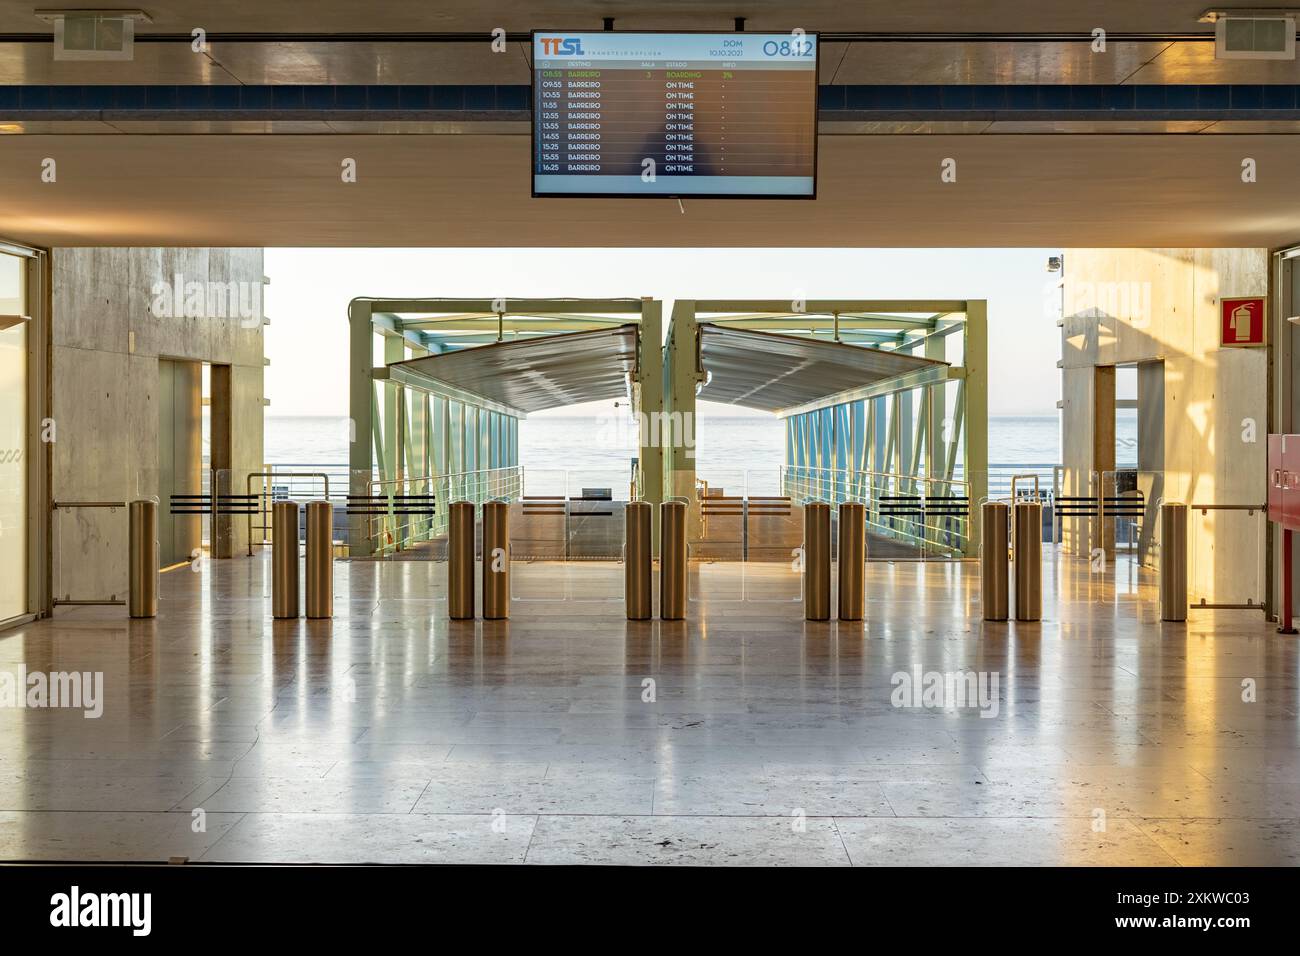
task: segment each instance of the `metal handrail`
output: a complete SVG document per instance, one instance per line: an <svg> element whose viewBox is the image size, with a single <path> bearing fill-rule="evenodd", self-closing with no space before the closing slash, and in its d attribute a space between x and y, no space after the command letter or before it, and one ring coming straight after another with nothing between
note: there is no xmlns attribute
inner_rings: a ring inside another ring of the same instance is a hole
<svg viewBox="0 0 1300 956"><path fill-rule="evenodd" d="M870 469L837 469L820 466L808 466L781 464L780 469L782 474L793 472L811 472L848 477L853 476L864 476L887 477L906 482L922 482L965 486L969 488L970 482L965 479L923 475L907 475Z"/></svg>
<svg viewBox="0 0 1300 956"><path fill-rule="evenodd" d="M246 477L246 493L250 498L253 494L251 482L255 478L323 478L325 499L330 500L329 476L323 472L259 472L257 473L248 473ZM258 494L259 507L258 512L264 523L256 527L264 532L270 529L268 518L269 510L266 505L271 494L264 490ZM247 519L248 531L248 555L252 556L254 547L253 530L253 516L250 512ZM259 546L263 546L267 543L263 534L264 541L258 542Z"/></svg>
<svg viewBox="0 0 1300 956"><path fill-rule="evenodd" d="M1016 485L1018 481L1032 479L1034 483L1034 499L1037 500L1041 498L1039 479L1038 475L1033 473L1027 474L1016 474L1012 476L1010 491L1011 502L1015 504L1016 498Z"/></svg>
<svg viewBox="0 0 1300 956"><path fill-rule="evenodd" d="M485 469L476 469L458 472L434 475L404 476L399 478L381 479L372 479L367 482L371 491L378 487L389 484L447 479L477 475L490 474L497 472L523 472L523 465L508 465Z"/></svg>
<svg viewBox="0 0 1300 956"><path fill-rule="evenodd" d="M844 500L862 500L868 497L867 525L923 547L932 544L930 532L941 533L944 529L938 525L931 525L923 518L919 535L898 526L898 519L891 517L888 523L881 522L878 503L872 504L881 486L922 486L927 497L932 486L936 485L951 490L958 490L956 497L965 496L969 503L971 483L964 479L922 475L905 475L868 469L841 470L816 466L781 465L781 488L786 489L790 479L815 482L832 488L838 485L848 488ZM958 516L941 515L940 520L946 522L961 522L967 520ZM858 489L867 488L874 490L871 496L860 493Z"/></svg>
<svg viewBox="0 0 1300 956"><path fill-rule="evenodd" d="M522 493L524 468L520 465L507 465L484 469L477 469L439 475L405 476L387 479L373 478L367 482L367 494L373 498L391 495L393 491L385 491L387 487L426 483L438 495L437 484L442 483L442 497L448 500L453 485L457 479L472 480L486 489L491 489L496 481L517 480L518 493ZM377 542L381 536L381 531L377 529L377 524L395 516L389 515L370 515L366 523L366 540L372 543ZM410 525L409 520L397 524L393 530L399 532L392 546L400 551L404 530ZM431 521L429 531L433 532L435 525ZM499 498L509 496L496 495ZM444 506L449 502L444 499Z"/></svg>
<svg viewBox="0 0 1300 956"><path fill-rule="evenodd" d="M897 484L909 483L913 484L938 485L963 488L969 497L971 483L963 479L921 475L916 476L865 469L840 470L821 467L781 465L781 480L783 485L787 476L827 484L841 483L851 486L865 478L873 478L891 480ZM817 473L805 477L797 472ZM829 480L820 476L822 474L835 477Z"/></svg>

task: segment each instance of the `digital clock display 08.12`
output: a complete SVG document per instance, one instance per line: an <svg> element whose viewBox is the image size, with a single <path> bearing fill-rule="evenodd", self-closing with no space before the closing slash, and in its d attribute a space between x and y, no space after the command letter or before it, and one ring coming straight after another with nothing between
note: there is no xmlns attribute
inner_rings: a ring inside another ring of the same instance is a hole
<svg viewBox="0 0 1300 956"><path fill-rule="evenodd" d="M703 34L537 31L532 34L533 88L533 196L815 198L816 187L817 36L813 34Z"/></svg>

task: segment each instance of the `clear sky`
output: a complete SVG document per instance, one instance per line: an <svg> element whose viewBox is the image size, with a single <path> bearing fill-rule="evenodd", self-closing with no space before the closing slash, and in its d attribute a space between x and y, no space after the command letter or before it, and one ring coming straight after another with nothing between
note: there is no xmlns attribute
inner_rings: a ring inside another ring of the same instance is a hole
<svg viewBox="0 0 1300 956"><path fill-rule="evenodd" d="M267 249L265 309L272 322L266 331L267 391L272 415L348 415L347 358L347 304L357 296L496 297L655 297L665 301L665 327L673 298L925 298L988 299L991 415L1053 414L1060 391L1060 333L1051 307L1056 277L1045 270L1050 249L510 249Z"/></svg>

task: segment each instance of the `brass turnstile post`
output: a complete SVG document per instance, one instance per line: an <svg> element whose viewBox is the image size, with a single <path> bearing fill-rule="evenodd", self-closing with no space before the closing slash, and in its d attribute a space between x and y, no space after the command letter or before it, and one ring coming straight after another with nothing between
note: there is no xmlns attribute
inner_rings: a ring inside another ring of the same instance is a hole
<svg viewBox="0 0 1300 956"><path fill-rule="evenodd" d="M510 588L509 521L509 504L501 501L490 501L483 504L483 540L482 575L483 617L487 620L509 619Z"/></svg>
<svg viewBox="0 0 1300 956"><path fill-rule="evenodd" d="M683 620L686 616L688 577L686 532L687 504L681 501L666 501L660 504L661 519L660 617L664 620Z"/></svg>
<svg viewBox="0 0 1300 956"><path fill-rule="evenodd" d="M1161 616L1163 621L1177 622L1186 621L1188 609L1187 552L1188 522L1188 505L1179 503L1164 503L1161 509L1160 581Z"/></svg>
<svg viewBox="0 0 1300 956"><path fill-rule="evenodd" d="M299 505L295 500L274 501L272 508L272 603L273 617L277 619L298 618L299 612Z"/></svg>
<svg viewBox="0 0 1300 956"><path fill-rule="evenodd" d="M129 593L128 606L129 616L133 618L154 618L157 614L159 572L158 503L150 499L131 501L128 508L129 520Z"/></svg>
<svg viewBox="0 0 1300 956"><path fill-rule="evenodd" d="M1028 622L1041 620L1042 588L1042 505L1037 502L1018 502L1013 507L1014 534L1013 539L1014 544L1013 557L1015 584L1015 620Z"/></svg>
<svg viewBox="0 0 1300 956"><path fill-rule="evenodd" d="M652 529L653 507L648 501L630 501L625 510L625 595L626 615L628 620L647 620L653 616L652 589Z"/></svg>
<svg viewBox="0 0 1300 956"><path fill-rule="evenodd" d="M1007 504L999 502L987 502L982 505L981 573L981 593L984 621L1007 621L1009 614L1009 566L1008 545L1010 510Z"/></svg>
<svg viewBox="0 0 1300 956"><path fill-rule="evenodd" d="M858 622L864 618L865 602L865 573L866 551L865 526L865 506L860 503L844 502L839 507L838 548L838 619Z"/></svg>
<svg viewBox="0 0 1300 956"><path fill-rule="evenodd" d="M475 523L474 504L462 501L452 503L449 507L448 538L448 605L449 617L454 620L474 619L475 614L475 585L474 581L475 545Z"/></svg>
<svg viewBox="0 0 1300 956"><path fill-rule="evenodd" d="M830 575L831 553L831 509L829 503L813 502L804 505L804 599L805 619L815 621L829 621L831 606L831 580Z"/></svg>
<svg viewBox="0 0 1300 956"><path fill-rule="evenodd" d="M306 617L314 619L333 617L333 505L327 500L310 501L306 506Z"/></svg>

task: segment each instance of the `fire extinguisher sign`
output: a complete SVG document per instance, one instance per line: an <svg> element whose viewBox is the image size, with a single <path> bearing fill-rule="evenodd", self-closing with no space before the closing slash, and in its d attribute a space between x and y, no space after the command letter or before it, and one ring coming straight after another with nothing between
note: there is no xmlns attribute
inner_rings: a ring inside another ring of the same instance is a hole
<svg viewBox="0 0 1300 956"><path fill-rule="evenodd" d="M1229 298L1220 298L1221 324L1221 347L1260 347L1265 345L1266 312L1265 307L1266 301L1265 297L1247 297Z"/></svg>

